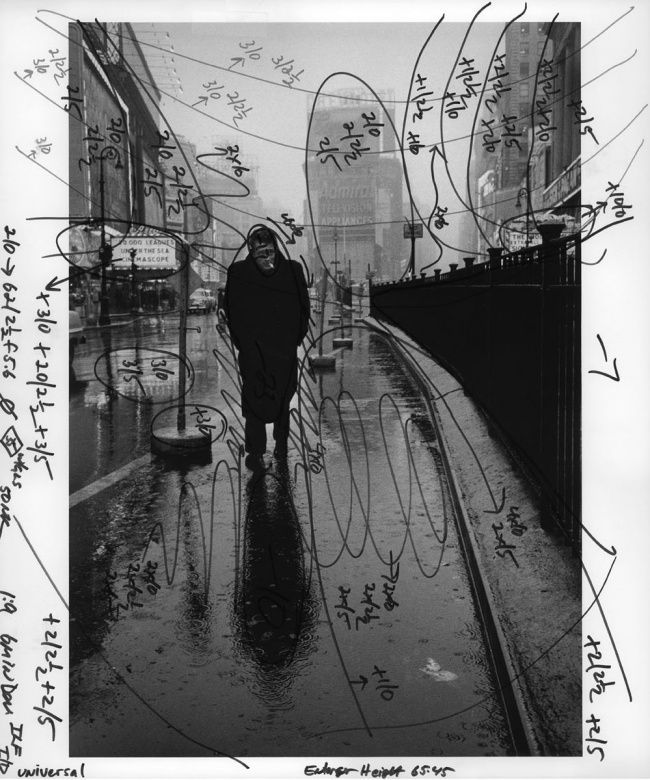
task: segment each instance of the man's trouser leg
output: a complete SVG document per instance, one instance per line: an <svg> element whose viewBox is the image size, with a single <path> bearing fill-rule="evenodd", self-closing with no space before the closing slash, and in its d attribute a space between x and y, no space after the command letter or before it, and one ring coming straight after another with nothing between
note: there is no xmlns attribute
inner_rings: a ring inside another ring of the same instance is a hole
<svg viewBox="0 0 650 780"><path fill-rule="evenodd" d="M245 417L245 448L246 452L255 455L262 455L266 450L266 433L265 424L256 415L252 414Z"/></svg>
<svg viewBox="0 0 650 780"><path fill-rule="evenodd" d="M273 433L275 444L276 453L281 454L286 453L288 442L290 419L290 412L289 403L287 402L283 407L282 411L278 419L274 422Z"/></svg>

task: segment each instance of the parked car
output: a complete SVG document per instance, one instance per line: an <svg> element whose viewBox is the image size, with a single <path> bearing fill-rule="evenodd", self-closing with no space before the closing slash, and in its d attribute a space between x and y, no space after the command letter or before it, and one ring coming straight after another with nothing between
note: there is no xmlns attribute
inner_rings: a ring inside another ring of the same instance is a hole
<svg viewBox="0 0 650 780"><path fill-rule="evenodd" d="M204 288L197 289L190 295L188 309L189 313L194 313L199 312L210 313L216 309L217 301L211 290Z"/></svg>

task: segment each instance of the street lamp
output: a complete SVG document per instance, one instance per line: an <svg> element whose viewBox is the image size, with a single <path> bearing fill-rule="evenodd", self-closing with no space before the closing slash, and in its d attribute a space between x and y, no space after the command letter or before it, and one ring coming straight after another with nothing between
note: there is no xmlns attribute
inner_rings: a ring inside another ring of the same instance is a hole
<svg viewBox="0 0 650 780"><path fill-rule="evenodd" d="M529 193L527 189L523 187L518 190L516 203L515 208L520 212L522 205L521 198L522 194L526 199L526 247L528 247L530 242L529 237L529 213L530 209L529 198Z"/></svg>
<svg viewBox="0 0 650 780"><path fill-rule="evenodd" d="M335 226L333 234L335 260L330 264L334 265L335 270L334 275L334 281L336 289L337 290L336 294L340 299L340 292L338 288L339 272L338 268L339 264L337 252L338 236L338 231Z"/></svg>
<svg viewBox="0 0 650 780"><path fill-rule="evenodd" d="M142 313L142 307L140 293L136 279L137 267L136 263L137 249L134 247L129 250L129 254L131 259L131 307L133 312Z"/></svg>
<svg viewBox="0 0 650 780"><path fill-rule="evenodd" d="M99 185L100 189L100 206L101 236L99 254L101 269L100 311L99 324L106 325L110 323L109 302L107 288L107 267L111 262L113 254L113 247L106 241L105 220L105 198L104 159L117 159L115 169L122 169L121 157L117 148L110 145L105 147L99 155L100 173Z"/></svg>

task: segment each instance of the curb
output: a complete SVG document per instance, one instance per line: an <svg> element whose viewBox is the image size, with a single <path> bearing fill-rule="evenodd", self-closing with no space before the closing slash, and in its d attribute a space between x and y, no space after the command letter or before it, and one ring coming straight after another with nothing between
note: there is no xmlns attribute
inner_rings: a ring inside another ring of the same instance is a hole
<svg viewBox="0 0 650 780"><path fill-rule="evenodd" d="M111 328L120 327L132 324L141 318L154 316L165 317L163 316L178 314L178 309L164 311L162 312L144 312L135 316L127 313L121 321L111 322L107 325L91 324L87 324L83 326L83 331L100 330L107 328Z"/></svg>
<svg viewBox="0 0 650 780"><path fill-rule="evenodd" d="M480 616L485 640L489 650L505 715L517 755L526 756L542 756L543 752L526 705L526 693L515 670L507 641L500 622L487 576L481 563L480 552L466 513L457 479L448 454L448 447L437 408L430 395L420 369L395 339L391 330L383 327L373 318L366 318L363 323L373 331L388 338L391 349L418 390L427 408L440 448L441 457L453 504L456 528L474 597L475 604Z"/></svg>

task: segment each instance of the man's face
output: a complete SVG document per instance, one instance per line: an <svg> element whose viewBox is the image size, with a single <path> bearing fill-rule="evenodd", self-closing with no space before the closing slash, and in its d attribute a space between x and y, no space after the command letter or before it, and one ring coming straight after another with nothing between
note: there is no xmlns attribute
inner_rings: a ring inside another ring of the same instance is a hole
<svg viewBox="0 0 650 780"><path fill-rule="evenodd" d="M253 245L253 256L259 267L263 270L270 270L274 267L275 255L275 248L272 242L260 242Z"/></svg>

